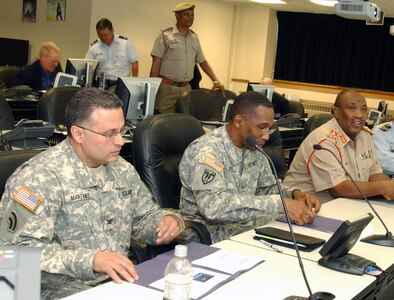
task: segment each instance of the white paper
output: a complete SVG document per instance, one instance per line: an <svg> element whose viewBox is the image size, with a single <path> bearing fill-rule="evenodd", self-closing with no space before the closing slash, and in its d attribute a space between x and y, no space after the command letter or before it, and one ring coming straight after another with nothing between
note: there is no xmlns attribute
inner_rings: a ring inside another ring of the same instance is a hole
<svg viewBox="0 0 394 300"><path fill-rule="evenodd" d="M238 272L250 269L263 260L258 258L253 257L242 254L225 249L221 249L211 254L196 260L192 261L192 264L213 269L233 275Z"/></svg>
<svg viewBox="0 0 394 300"><path fill-rule="evenodd" d="M193 267L193 278L191 290L191 297L195 299L203 295L209 291L217 285L223 281L227 280L231 276L229 275L223 274L195 267ZM157 288L161 290L165 290L164 289L165 282L164 277L150 284L149 286Z"/></svg>

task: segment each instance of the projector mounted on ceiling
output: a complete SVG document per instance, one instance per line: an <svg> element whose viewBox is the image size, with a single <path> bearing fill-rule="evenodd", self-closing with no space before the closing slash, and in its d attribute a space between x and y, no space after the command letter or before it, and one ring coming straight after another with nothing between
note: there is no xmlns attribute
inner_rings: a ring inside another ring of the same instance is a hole
<svg viewBox="0 0 394 300"><path fill-rule="evenodd" d="M342 17L346 18L362 20L366 20L379 21L380 17L380 8L375 4L368 1L358 0L340 0L335 6L335 14Z"/></svg>

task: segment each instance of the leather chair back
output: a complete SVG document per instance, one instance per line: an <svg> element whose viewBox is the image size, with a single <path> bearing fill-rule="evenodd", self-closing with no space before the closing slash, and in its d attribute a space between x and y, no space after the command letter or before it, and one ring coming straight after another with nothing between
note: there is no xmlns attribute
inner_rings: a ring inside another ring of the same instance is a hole
<svg viewBox="0 0 394 300"><path fill-rule="evenodd" d="M295 113L301 116L302 118L303 116L304 118L305 112L303 105L298 101L292 100L288 100L289 102L289 113Z"/></svg>
<svg viewBox="0 0 394 300"><path fill-rule="evenodd" d="M304 128L304 138L311 132L315 129L319 127L325 123L332 119L333 115L325 113L321 113L323 114L317 114L310 117L306 122Z"/></svg>
<svg viewBox="0 0 394 300"><path fill-rule="evenodd" d="M278 176L278 178L283 179L288 169L286 159L284 155L283 147L283 143L282 141L280 132L277 127L275 123L272 127L276 129L274 133L270 135L270 137L268 141L264 144L263 149L266 154L270 157L273 162L274 165Z"/></svg>
<svg viewBox="0 0 394 300"><path fill-rule="evenodd" d="M18 167L28 160L42 151L40 150L13 150L11 151L0 152L0 168L1 172L0 173L0 199L3 194L5 186L8 179Z"/></svg>
<svg viewBox="0 0 394 300"><path fill-rule="evenodd" d="M15 84L15 80L21 70L21 68L16 66L0 66L0 91L3 91L8 89L14 86Z"/></svg>
<svg viewBox="0 0 394 300"><path fill-rule="evenodd" d="M227 99L222 96L220 98L216 93L212 93L208 90L202 89L195 90L191 90L186 92L178 98L177 103L177 112L191 115L199 120L206 121L220 121L222 118L222 110L225 104Z"/></svg>
<svg viewBox="0 0 394 300"><path fill-rule="evenodd" d="M0 95L0 130L9 130L14 128L15 123L15 119L13 114L6 100L3 96Z"/></svg>
<svg viewBox="0 0 394 300"><path fill-rule="evenodd" d="M134 131L133 136L133 153L134 165L142 180L152 193L154 198L161 207L172 208L179 208L181 183L179 177L179 164L185 149L191 142L204 134L202 127L199 121L190 115L175 113L166 113L148 117L139 124Z"/></svg>
<svg viewBox="0 0 394 300"><path fill-rule="evenodd" d="M68 103L72 97L80 88L75 86L66 86L64 87L58 87L50 89L41 96L38 102L38 116L40 120L46 121L56 126L65 124L65 109Z"/></svg>

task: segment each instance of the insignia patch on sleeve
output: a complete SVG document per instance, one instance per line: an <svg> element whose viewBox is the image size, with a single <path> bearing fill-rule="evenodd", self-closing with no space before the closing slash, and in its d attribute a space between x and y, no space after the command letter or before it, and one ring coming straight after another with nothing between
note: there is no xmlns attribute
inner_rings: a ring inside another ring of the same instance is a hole
<svg viewBox="0 0 394 300"><path fill-rule="evenodd" d="M42 201L42 199L40 198L27 188L24 186L22 186L17 193L14 194L13 199L20 204L30 211L33 212L39 206Z"/></svg>
<svg viewBox="0 0 394 300"><path fill-rule="evenodd" d="M205 169L203 174L202 177L202 182L204 185L209 183L215 178L216 174L216 173L210 170Z"/></svg>
<svg viewBox="0 0 394 300"><path fill-rule="evenodd" d="M224 165L214 158L209 156L206 156L204 159L203 163L209 166L218 172L221 173L224 167Z"/></svg>

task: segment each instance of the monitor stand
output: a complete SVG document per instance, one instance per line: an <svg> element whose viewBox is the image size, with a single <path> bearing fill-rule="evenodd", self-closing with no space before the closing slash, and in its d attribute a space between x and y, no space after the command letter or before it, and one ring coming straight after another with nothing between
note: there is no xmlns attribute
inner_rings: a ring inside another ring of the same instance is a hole
<svg viewBox="0 0 394 300"><path fill-rule="evenodd" d="M318 263L322 266L335 270L342 272L358 275L363 275L367 267L375 264L374 262L359 256L347 253L347 254L343 256L335 258L336 257L325 256L319 259Z"/></svg>

